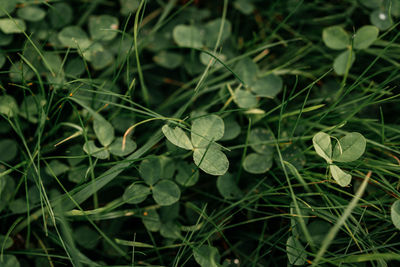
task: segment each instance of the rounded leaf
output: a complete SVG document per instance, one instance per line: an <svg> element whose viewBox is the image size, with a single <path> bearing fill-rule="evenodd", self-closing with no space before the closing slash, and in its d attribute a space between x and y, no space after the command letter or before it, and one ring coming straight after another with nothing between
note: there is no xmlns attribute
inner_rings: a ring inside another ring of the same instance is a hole
<svg viewBox="0 0 400 267"><path fill-rule="evenodd" d="M184 25L177 25L173 30L173 37L174 41L178 44L178 46L184 47L197 48L202 48L203 46L203 40L202 35L199 29L195 26L191 25L192 26Z"/></svg>
<svg viewBox="0 0 400 267"><path fill-rule="evenodd" d="M187 187L192 186L197 183L197 182L199 178L199 172L196 167L193 163L189 163L183 162L178 164L177 170L177 174L175 178L176 181L181 185Z"/></svg>
<svg viewBox="0 0 400 267"><path fill-rule="evenodd" d="M202 170L207 173L211 175L219 176L225 174L229 167L229 162L225 154L219 150L211 146L208 150L204 148L199 148L194 150L193 157L195 164Z"/></svg>
<svg viewBox="0 0 400 267"><path fill-rule="evenodd" d="M296 237L290 236L287 241L286 246L286 250L288 258L290 264L297 265L303 265L306 263L307 255L304 247Z"/></svg>
<svg viewBox="0 0 400 267"><path fill-rule="evenodd" d="M220 263L220 256L217 248L210 246L203 245L203 246L198 247L193 249L193 254L196 261L201 267L218 267L220 266L219 261Z"/></svg>
<svg viewBox="0 0 400 267"><path fill-rule="evenodd" d="M74 230L73 234L74 238L79 245L87 249L94 249L97 245L99 242L101 237L100 236L97 232L93 230L89 227L84 225L79 227L75 229Z"/></svg>
<svg viewBox="0 0 400 267"><path fill-rule="evenodd" d="M273 154L264 154L252 153L248 155L247 155L244 161L243 162L243 166L246 171L253 174L261 174L266 172L272 167L273 159Z"/></svg>
<svg viewBox="0 0 400 267"><path fill-rule="evenodd" d="M317 154L321 157L325 159L328 163L331 162L332 152L332 148L331 139L329 135L323 132L318 132L318 133L314 135L313 140L312 138L314 148Z"/></svg>
<svg viewBox="0 0 400 267"><path fill-rule="evenodd" d="M160 159L157 156L156 158L152 158L144 159L141 163L139 167L139 171L141 176L144 180L146 184L151 185L149 186L153 185L161 178L162 174L162 167Z"/></svg>
<svg viewBox="0 0 400 267"><path fill-rule="evenodd" d="M249 58L247 57L242 59L235 65L234 71L239 78L244 82L246 86L248 86L252 85L255 80L256 80L259 69L256 63L255 63Z"/></svg>
<svg viewBox="0 0 400 267"><path fill-rule="evenodd" d="M223 22L223 27L219 45L223 44L223 42L227 39L228 39L231 34L231 31L232 27L230 21L225 19L224 22L221 18L217 18L217 19L207 22L205 26L205 36L207 37L205 40L206 46L213 49L217 42L219 36L220 28Z"/></svg>
<svg viewBox="0 0 400 267"><path fill-rule="evenodd" d="M101 159L105 159L109 158L109 151L105 148L99 148L95 145L94 141L90 140L84 144L83 149L85 152L86 153L94 157Z"/></svg>
<svg viewBox="0 0 400 267"><path fill-rule="evenodd" d="M392 21L389 14L385 11L380 10L382 9L378 9L370 13L370 19L371 23L381 30L386 30L392 26Z"/></svg>
<svg viewBox="0 0 400 267"><path fill-rule="evenodd" d="M219 116L215 115L208 115L194 120L192 124L191 131L191 140L194 147L207 147L210 142L219 140L223 137L224 133L224 122Z"/></svg>
<svg viewBox="0 0 400 267"><path fill-rule="evenodd" d="M330 169L332 176L335 180L340 186L344 187L350 184L351 180L351 175L345 172L337 166L335 165L330 165Z"/></svg>
<svg viewBox="0 0 400 267"><path fill-rule="evenodd" d="M257 96L262 97L274 98L281 90L283 85L283 81L282 80L279 76L272 74L269 75L264 77L257 80L251 87L252 92L256 94Z"/></svg>
<svg viewBox="0 0 400 267"><path fill-rule="evenodd" d="M114 129L111 123L110 123L104 119L96 118L98 119L94 119L93 124L93 128L96 135L96 136L101 144L106 147L107 146L111 144L114 139Z"/></svg>
<svg viewBox="0 0 400 267"><path fill-rule="evenodd" d="M173 204L179 200L180 198L181 193L179 188L174 182L165 179L157 183L152 189L154 201L161 206L168 206Z"/></svg>
<svg viewBox="0 0 400 267"><path fill-rule="evenodd" d="M179 127L175 127L173 128L168 125L165 125L162 127L162 131L167 139L173 144L184 149L191 150L193 149L193 146L191 142L185 132Z"/></svg>
<svg viewBox="0 0 400 267"><path fill-rule="evenodd" d="M122 157L127 155L133 152L137 147L137 145L132 139L128 138L126 140L125 147L124 149L122 148L123 138L121 137L117 137L114 142L110 145L109 150L111 154Z"/></svg>
<svg viewBox="0 0 400 267"><path fill-rule="evenodd" d="M151 192L150 193L150 188L140 184L134 183L130 185L130 186L126 188L124 193L122 197L123 201L124 201L130 204L138 204L144 201Z"/></svg>
<svg viewBox="0 0 400 267"><path fill-rule="evenodd" d="M234 100L237 105L241 108L247 109L256 107L258 103L257 97L249 91L240 89L236 89L234 95Z"/></svg>
<svg viewBox="0 0 400 267"><path fill-rule="evenodd" d="M70 5L69 5L64 2L58 2L60 3L55 3L51 5L49 11L48 10L48 15L50 19L51 24L54 28L58 29L71 23L73 19L73 11Z"/></svg>
<svg viewBox="0 0 400 267"><path fill-rule="evenodd" d="M156 210L152 209L147 209L149 210L144 211L142 215L142 221L147 230L154 232L156 232L160 230L161 224L160 217Z"/></svg>
<svg viewBox="0 0 400 267"><path fill-rule="evenodd" d="M183 62L183 57L181 54L170 52L162 51L158 53L153 57L154 62L159 65L165 68L170 69L174 69L181 65Z"/></svg>
<svg viewBox="0 0 400 267"><path fill-rule="evenodd" d="M4 139L0 140L0 152L1 150L0 157L0 161L6 162L10 162L11 161L17 156L18 150L18 146L17 142L11 139Z"/></svg>
<svg viewBox="0 0 400 267"><path fill-rule="evenodd" d="M365 49L369 47L377 38L379 33L379 29L375 26L367 25L368 26L364 26L357 31L354 37L353 46L356 49Z"/></svg>
<svg viewBox="0 0 400 267"><path fill-rule="evenodd" d="M224 136L219 140L224 141L231 140L236 138L241 132L241 128L238 122L232 116L228 116L230 117L224 118L224 127L225 125Z"/></svg>
<svg viewBox="0 0 400 267"><path fill-rule="evenodd" d="M0 16L7 16L7 12L9 14L13 12L16 7L16 6L18 2L17 0L0 0Z"/></svg>
<svg viewBox="0 0 400 267"><path fill-rule="evenodd" d="M7 254L3 255L1 256L3 256L1 264L2 267L20 267L20 264L16 256Z"/></svg>
<svg viewBox="0 0 400 267"><path fill-rule="evenodd" d="M46 12L42 9L36 6L30 5L18 9L17 13L18 17L27 21L36 22L41 20L46 16Z"/></svg>
<svg viewBox="0 0 400 267"><path fill-rule="evenodd" d="M274 150L274 137L271 131L264 128L255 128L250 131L249 139L248 137L248 143L254 151L255 151L260 154L266 154L268 155L273 154Z"/></svg>
<svg viewBox="0 0 400 267"><path fill-rule="evenodd" d="M242 192L239 188L236 183L233 175L229 173L227 173L223 175L218 177L217 182L217 188L220 194L226 199L238 199L244 196Z"/></svg>
<svg viewBox="0 0 400 267"><path fill-rule="evenodd" d="M18 106L16 101L12 96L8 95L1 95L0 98L0 114L4 114L6 116L12 117L18 113Z"/></svg>
<svg viewBox="0 0 400 267"><path fill-rule="evenodd" d="M1 19L0 20L0 30L4 32L5 34L20 33L24 32L26 29L26 25L24 21L20 19L18 19L12 18L14 19L7 18L3 18Z"/></svg>
<svg viewBox="0 0 400 267"><path fill-rule="evenodd" d="M117 32L119 25L118 19L115 17L108 15L102 15L98 16L91 16L89 19L88 28L89 26L89 32L93 40L106 41L112 40L113 39L117 36Z"/></svg>
<svg viewBox="0 0 400 267"><path fill-rule="evenodd" d="M58 38L63 45L69 47L74 48L78 48L82 50L83 50L89 47L91 42L90 41L85 31L83 31L80 27L76 26L68 26L61 30L58 34Z"/></svg>
<svg viewBox="0 0 400 267"><path fill-rule="evenodd" d="M346 73L347 69L350 69L355 60L355 55L354 51L347 50L343 52L336 57L333 64L333 68L338 75L343 75ZM350 57L351 54L351 59Z"/></svg>
<svg viewBox="0 0 400 267"><path fill-rule="evenodd" d="M349 162L354 161L361 157L365 151L366 145L366 139L360 133L356 132L352 132L347 134L343 137L339 139L339 142L335 146L333 152L333 160L339 162Z"/></svg>
<svg viewBox="0 0 400 267"><path fill-rule="evenodd" d="M345 49L350 43L350 39L349 35L342 27L338 26L332 26L330 27L324 28L322 36L324 42L326 46L332 49L339 50Z"/></svg>
<svg viewBox="0 0 400 267"><path fill-rule="evenodd" d="M68 171L69 169L69 167L65 164L61 162L58 160L52 160L46 167L46 173L51 176L58 176Z"/></svg>
<svg viewBox="0 0 400 267"><path fill-rule="evenodd" d="M391 218L394 225L399 231L400 229L400 200L397 200L392 204L391 209Z"/></svg>

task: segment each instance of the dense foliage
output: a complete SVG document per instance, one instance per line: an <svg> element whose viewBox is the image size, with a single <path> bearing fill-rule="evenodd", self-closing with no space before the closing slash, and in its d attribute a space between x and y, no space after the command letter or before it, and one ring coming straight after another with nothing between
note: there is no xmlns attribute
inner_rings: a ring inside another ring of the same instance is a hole
<svg viewBox="0 0 400 267"><path fill-rule="evenodd" d="M0 0L0 266L198 266L207 267L311 265L316 266L390 266L400 259L400 220L399 99L400 41L397 21L400 14L400 0L291 0L279 1L247 0L189 1L167 0Z"/></svg>

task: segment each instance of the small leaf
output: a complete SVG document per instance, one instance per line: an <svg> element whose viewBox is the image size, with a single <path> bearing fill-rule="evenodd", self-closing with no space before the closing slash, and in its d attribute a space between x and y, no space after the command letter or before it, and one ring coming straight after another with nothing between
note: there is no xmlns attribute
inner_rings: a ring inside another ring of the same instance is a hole
<svg viewBox="0 0 400 267"><path fill-rule="evenodd" d="M211 175L219 176L225 174L229 167L229 162L225 154L219 150L211 146L208 150L204 148L199 148L194 150L193 157L195 164L201 169L205 172Z"/></svg>
<svg viewBox="0 0 400 267"><path fill-rule="evenodd" d="M222 23L222 19L218 18L218 19L213 20L206 23L205 28L205 36L208 38L205 38L205 42L207 47L212 48L216 45L219 35L220 29ZM229 20L224 20L224 23L221 36L219 45L222 45L225 40L228 39L231 34L231 28L232 28L231 24Z"/></svg>
<svg viewBox="0 0 400 267"><path fill-rule="evenodd" d="M258 72L259 72L259 69L256 63L255 63L249 58L247 57L242 59L235 65L234 71L239 78L245 83L245 86L250 86L256 81Z"/></svg>
<svg viewBox="0 0 400 267"><path fill-rule="evenodd" d="M155 158L144 159L141 163L139 167L139 171L141 176L144 180L146 184L150 186L155 184L161 178L162 172L162 166L159 158L155 156Z"/></svg>
<svg viewBox="0 0 400 267"><path fill-rule="evenodd" d="M122 148L123 138L121 137L117 137L114 142L110 145L109 150L111 154L122 157L126 156L132 153L137 147L137 145L132 139L128 138L126 139L124 151Z"/></svg>
<svg viewBox="0 0 400 267"><path fill-rule="evenodd" d="M96 136L101 144L106 147L110 145L114 139L114 130L113 126L109 122L104 119L96 118L93 122L93 128L96 135Z"/></svg>
<svg viewBox="0 0 400 267"><path fill-rule="evenodd" d="M13 240L9 235L6 240L6 236L2 235L0 235L0 245L2 248L4 243L4 249L7 249L13 246L14 242Z"/></svg>
<svg viewBox="0 0 400 267"><path fill-rule="evenodd" d="M156 184L153 188L153 197L156 203L162 206L168 206L173 204L179 200L180 198L181 193L179 187L173 182L169 180L164 179Z"/></svg>
<svg viewBox="0 0 400 267"><path fill-rule="evenodd" d="M0 19L0 30L7 34L17 33L21 33L25 31L26 29L26 25L24 21L20 19L15 19L4 18Z"/></svg>
<svg viewBox="0 0 400 267"><path fill-rule="evenodd" d="M68 26L61 30L58 34L58 38L63 45L69 47L74 48L78 48L81 50L83 50L89 47L91 43L86 33L80 27L76 26Z"/></svg>
<svg viewBox="0 0 400 267"><path fill-rule="evenodd" d="M253 150L260 154L264 154L269 155L274 153L274 137L270 130L268 130L264 128L255 128L251 130L248 140L249 145L250 145ZM266 144L266 142L268 142L271 144Z"/></svg>
<svg viewBox="0 0 400 267"><path fill-rule="evenodd" d="M191 142L185 132L179 127L177 127L173 128L168 125L164 125L162 128L162 131L167 139L172 143L175 145L184 149L191 150L193 149L193 146Z"/></svg>
<svg viewBox="0 0 400 267"><path fill-rule="evenodd" d="M224 118L224 127L225 125L224 136L219 140L222 141L226 141L235 139L236 137L240 135L241 129L241 128L238 122L232 116L228 116L230 117Z"/></svg>
<svg viewBox="0 0 400 267"><path fill-rule="evenodd" d="M239 188L236 183L233 175L229 173L227 173L223 175L218 177L217 182L217 188L220 194L226 199L238 199L243 197L243 193L242 192Z"/></svg>
<svg viewBox="0 0 400 267"><path fill-rule="evenodd" d="M241 108L248 109L256 107L258 103L257 97L249 91L240 89L236 89L234 93L234 100L237 105Z"/></svg>
<svg viewBox="0 0 400 267"><path fill-rule="evenodd" d="M184 47L195 48L202 48L203 46L203 40L202 35L199 29L195 26L191 25L192 26L184 25L177 25L173 30L173 37L174 41L178 44L178 46Z"/></svg>
<svg viewBox="0 0 400 267"><path fill-rule="evenodd" d="M109 41L113 39L117 36L117 31L119 26L119 22L117 18L109 15L102 15L98 16L90 16L88 24L89 32L93 40L105 41Z"/></svg>
<svg viewBox="0 0 400 267"><path fill-rule="evenodd" d="M313 220L307 227L309 232L312 239L316 245L320 246L328 233L331 227L331 224L325 221L321 220Z"/></svg>
<svg viewBox="0 0 400 267"><path fill-rule="evenodd" d="M1 95L0 98L0 114L5 114L3 115L8 116L12 117L15 116L18 112L18 106L16 101L12 96L8 95Z"/></svg>
<svg viewBox="0 0 400 267"><path fill-rule="evenodd" d="M177 170L177 174L175 178L178 183L183 186L188 187L192 186L197 183L197 182L199 178L199 172L196 167L193 163L189 163L183 162L178 165Z"/></svg>
<svg viewBox="0 0 400 267"><path fill-rule="evenodd" d="M8 12L8 14L12 13L16 7L17 3L18 3L17 0L0 0L0 16L6 16Z"/></svg>
<svg viewBox="0 0 400 267"><path fill-rule="evenodd" d="M333 64L333 68L338 75L343 75L346 73L347 69L350 69L355 60L355 55L354 51L348 50L347 50L343 52L336 57ZM351 54L351 58L349 61L350 53Z"/></svg>
<svg viewBox="0 0 400 267"><path fill-rule="evenodd" d="M339 50L345 49L350 43L350 38L348 34L342 27L338 26L332 26L330 27L324 28L322 36L324 42L326 46L332 49Z"/></svg>
<svg viewBox="0 0 400 267"><path fill-rule="evenodd" d="M48 15L50 19L51 24L54 28L58 29L71 23L73 19L73 15L74 11L72 10L71 6L67 4L64 2L59 2L51 5L49 11L48 10Z"/></svg>
<svg viewBox="0 0 400 267"><path fill-rule="evenodd" d="M246 0L235 0L235 2L233 4L234 7L238 10L245 15L249 15L254 11L255 7L250 1Z"/></svg>
<svg viewBox="0 0 400 267"><path fill-rule="evenodd" d="M84 152L94 157L101 159L105 159L109 158L109 151L104 148L98 148L95 144L93 140L86 142L83 147Z"/></svg>
<svg viewBox="0 0 400 267"><path fill-rule="evenodd" d="M3 254L2 262L0 262L2 267L20 267L20 264L16 256L7 254L5 254L4 256Z"/></svg>
<svg viewBox="0 0 400 267"><path fill-rule="evenodd" d="M152 209L149 209L144 212L143 213L142 217L142 221L148 231L156 232L160 230L161 224L160 218L156 210Z"/></svg>
<svg viewBox="0 0 400 267"><path fill-rule="evenodd" d="M191 131L191 140L194 147L206 147L212 141L216 141L222 138L224 134L224 122L219 116L215 115L208 115L194 120L192 124Z"/></svg>
<svg viewBox="0 0 400 267"><path fill-rule="evenodd" d="M331 139L329 135L323 132L319 132L313 136L313 145L316 152L319 156L323 158L329 163L333 160L331 160L332 154L332 150Z"/></svg>
<svg viewBox="0 0 400 267"><path fill-rule="evenodd" d="M17 156L18 152L18 146L17 142L11 139L2 139L4 140L0 140L0 161L6 162L10 162L11 161Z"/></svg>
<svg viewBox="0 0 400 267"><path fill-rule="evenodd" d="M183 56L180 54L171 52L167 52L163 50L155 55L153 58L154 62L163 67L169 69L174 69L181 65L183 62Z"/></svg>
<svg viewBox="0 0 400 267"><path fill-rule="evenodd" d="M160 234L162 237L175 240L176 239L180 239L182 238L181 231L179 225L176 223L172 221L168 221L168 222L162 224L160 230Z"/></svg>
<svg viewBox="0 0 400 267"><path fill-rule="evenodd" d="M73 234L74 238L79 245L87 249L94 249L97 245L99 243L100 239L101 238L97 232L93 230L89 227L84 225L79 227L75 229L74 230Z"/></svg>
<svg viewBox="0 0 400 267"><path fill-rule="evenodd" d="M252 153L248 155L247 155L244 161L243 162L243 166L246 171L253 174L261 174L266 172L272 167L273 159L273 154L264 154Z"/></svg>
<svg viewBox="0 0 400 267"><path fill-rule="evenodd" d="M46 173L51 176L58 176L68 171L69 169L69 167L65 164L61 162L58 160L52 160L48 165L46 168Z"/></svg>
<svg viewBox="0 0 400 267"><path fill-rule="evenodd" d="M371 23L381 30L383 31L389 29L392 25L392 20L389 14L385 11L382 11L380 8L370 13L370 19Z"/></svg>
<svg viewBox="0 0 400 267"><path fill-rule="evenodd" d="M391 218L394 225L399 231L400 229L400 200L397 200L392 204L391 209Z"/></svg>
<svg viewBox="0 0 400 267"><path fill-rule="evenodd" d="M353 46L356 49L365 49L369 47L377 38L379 33L379 29L375 26L367 25L368 26L364 26L357 31L354 37Z"/></svg>
<svg viewBox="0 0 400 267"><path fill-rule="evenodd" d="M366 146L366 141L364 137L360 133L356 132L351 132L342 137L339 141L335 146L333 152L333 160L339 162L349 162L354 161L361 157L365 150Z"/></svg>
<svg viewBox="0 0 400 267"><path fill-rule="evenodd" d="M121 6L120 13L123 15L128 15L131 13L135 13L135 12L139 6L140 5L140 1L138 0L121 0L119 1Z"/></svg>
<svg viewBox="0 0 400 267"><path fill-rule="evenodd" d="M18 9L17 14L20 18L28 21L35 22L42 20L46 15L46 12L42 9L36 6L33 6L29 5Z"/></svg>
<svg viewBox="0 0 400 267"><path fill-rule="evenodd" d="M290 236L287 241L286 246L286 250L288 258L290 264L296 265L303 265L306 263L307 255L304 247L296 237Z"/></svg>
<svg viewBox="0 0 400 267"><path fill-rule="evenodd" d="M350 184L351 180L351 175L345 172L337 166L335 165L330 165L330 169L332 176L335 180L340 186L344 187Z"/></svg>
<svg viewBox="0 0 400 267"><path fill-rule="evenodd" d="M220 256L218 251L216 247L209 246L204 245L193 249L193 254L196 261L201 267L218 267L220 266L219 261L220 263Z"/></svg>
<svg viewBox="0 0 400 267"><path fill-rule="evenodd" d="M268 76L258 79L251 87L252 92L256 94L257 96L262 97L274 98L281 90L283 85L283 81L282 80L279 76L272 74L268 75Z"/></svg>
<svg viewBox="0 0 400 267"><path fill-rule="evenodd" d="M134 183L130 185L130 186L126 188L124 193L122 197L123 201L130 204L138 204L144 201L151 192L150 191L149 187L140 184Z"/></svg>

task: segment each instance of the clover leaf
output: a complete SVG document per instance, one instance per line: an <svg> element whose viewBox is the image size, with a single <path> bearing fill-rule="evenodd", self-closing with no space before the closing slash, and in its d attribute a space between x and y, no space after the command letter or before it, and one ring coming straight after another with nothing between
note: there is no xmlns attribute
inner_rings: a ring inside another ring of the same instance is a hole
<svg viewBox="0 0 400 267"><path fill-rule="evenodd" d="M338 140L333 150L332 149L331 138L327 133L320 132L313 136L313 145L316 152L320 157L324 158L329 165L330 171L332 176L339 185L343 187L348 185L351 181L351 175L341 169L336 165L332 162L351 162L356 160L361 157L364 152L365 152L366 142L365 138L359 133L355 132L348 133L343 137Z"/></svg>
<svg viewBox="0 0 400 267"><path fill-rule="evenodd" d="M206 173L217 176L222 175L229 169L229 162L226 156L214 142L219 140L224 136L225 128L224 122L218 115L207 115L193 120L191 131L191 138L190 140L184 131L178 127L173 128L167 125L162 126L162 130L166 138L173 144L187 150L193 150L193 159L195 164Z"/></svg>

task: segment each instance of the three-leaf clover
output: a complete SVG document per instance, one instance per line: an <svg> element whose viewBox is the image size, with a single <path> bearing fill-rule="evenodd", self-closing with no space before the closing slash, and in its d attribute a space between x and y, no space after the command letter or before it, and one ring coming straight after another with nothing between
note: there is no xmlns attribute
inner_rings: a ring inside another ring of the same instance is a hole
<svg viewBox="0 0 400 267"><path fill-rule="evenodd" d="M283 84L282 79L278 76L274 74L260 75L260 71L258 65L249 58L245 58L238 62L234 69L236 73L244 83L245 89L240 88L243 86L238 86L234 92L233 98L236 104L241 108L245 108L247 109L256 107L258 103L258 97L273 98L281 91Z"/></svg>
<svg viewBox="0 0 400 267"><path fill-rule="evenodd" d="M174 182L170 179L164 178L165 172L160 157L145 159L141 162L139 168L139 172L141 176L144 181L145 185L141 183L136 182L130 185L125 191L123 195L123 200L128 203L133 204L138 204L142 202L146 199L149 194L152 194L153 198L158 205L163 206L168 206L173 204L177 202L180 198L181 192L179 186Z"/></svg>
<svg viewBox="0 0 400 267"><path fill-rule="evenodd" d="M264 128L253 128L250 133L248 143L249 141L250 146L255 152L247 155L243 162L243 166L246 171L250 173L257 174L261 174L266 172L272 167L273 161L274 149L273 144L266 144L266 142L273 142L274 138L273 134L268 130Z"/></svg>
<svg viewBox="0 0 400 267"><path fill-rule="evenodd" d="M329 165L330 171L332 176L339 185L343 187L348 185L351 181L351 175L347 173L332 162L338 162L342 163L354 161L361 157L365 150L366 145L366 141L364 137L360 133L354 132L348 133L343 137L338 140L334 148L332 150L331 136L323 132L318 132L313 138L313 145L316 152L320 157L324 158Z"/></svg>
<svg viewBox="0 0 400 267"><path fill-rule="evenodd" d="M341 26L331 26L324 29L322 34L322 38L326 46L332 49L337 50L346 50L338 55L335 59L333 65L335 72L339 75L344 75L348 68L349 70L355 60L355 50L361 50L366 49L378 38L379 30L377 27L369 25L361 27L354 35L353 42L352 46L350 36Z"/></svg>
<svg viewBox="0 0 400 267"><path fill-rule="evenodd" d="M168 125L162 126L162 131L167 139L173 144L184 149L193 151L193 158L194 162L200 169L209 174L219 176L225 174L229 167L229 162L225 154L221 151L219 146L214 142L221 139L224 135L224 122L218 115L208 115L196 119L193 121L191 129L191 138L189 138L183 130L179 127L174 128Z"/></svg>
<svg viewBox="0 0 400 267"><path fill-rule="evenodd" d="M110 157L110 153L116 156L122 157L127 155L131 153L135 150L137 146L135 142L129 138L126 139L125 148L122 147L123 142L123 138L119 137L115 138L113 125L106 120L100 116L96 116L93 122L93 129L97 138L99 142L103 147L99 148L95 143L95 141L91 140L87 141L83 146L83 150L88 154L99 159L106 159Z"/></svg>

